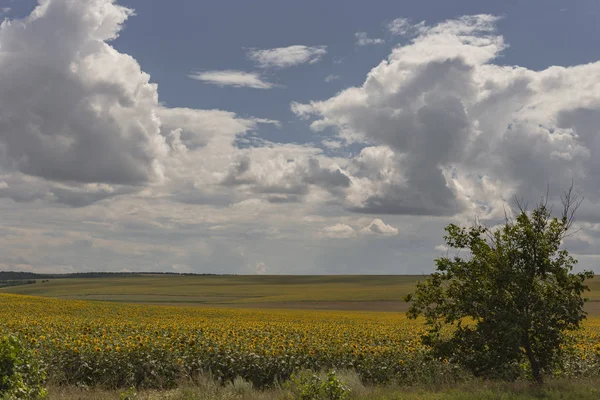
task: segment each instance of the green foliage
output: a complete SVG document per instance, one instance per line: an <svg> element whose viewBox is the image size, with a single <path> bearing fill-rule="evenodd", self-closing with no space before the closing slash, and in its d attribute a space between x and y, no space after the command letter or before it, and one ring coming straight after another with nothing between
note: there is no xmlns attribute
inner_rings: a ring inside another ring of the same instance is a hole
<svg viewBox="0 0 600 400"><path fill-rule="evenodd" d="M55 381L61 384L74 385L81 387L103 386L109 388L119 388L124 387L166 389L175 387L180 374L180 368L174 355L169 350L158 348L140 348L127 352L105 352L101 351L85 352L67 351L46 355L49 371Z"/></svg>
<svg viewBox="0 0 600 400"><path fill-rule="evenodd" d="M41 366L34 357L33 353L24 347L22 343L14 336L6 336L0 339L0 399L37 399L44 398L47 393L43 386L46 377L45 372Z"/></svg>
<svg viewBox="0 0 600 400"><path fill-rule="evenodd" d="M520 211L516 220L507 217L504 226L495 230L479 225L466 228L451 224L445 228L447 234L444 238L449 248L469 251L468 257L443 257L436 259L436 272L418 285L414 296L408 295L405 301L413 301L407 315L412 318L423 315L428 329L422 340L432 349L434 356L457 363L472 371L475 376L509 379L525 374L541 383L544 375L553 371L560 364L562 352L570 347L567 332L578 329L586 314L583 309L584 301L582 294L587 288L583 281L593 277L592 272L571 273L576 260L559 247L573 221L573 216L578 204L568 191L563 200L564 210L561 218L551 218L551 210L544 199L530 214L517 202Z"/></svg>
<svg viewBox="0 0 600 400"><path fill-rule="evenodd" d="M289 387L296 397L301 400L340 400L347 399L350 394L350 388L343 383L336 375L335 370L330 370L325 379L321 378L318 374L313 373L308 370L291 375Z"/></svg>
<svg viewBox="0 0 600 400"><path fill-rule="evenodd" d="M137 392L135 388L136 387L131 386L128 390L121 393L119 397L120 400L133 400L137 398Z"/></svg>

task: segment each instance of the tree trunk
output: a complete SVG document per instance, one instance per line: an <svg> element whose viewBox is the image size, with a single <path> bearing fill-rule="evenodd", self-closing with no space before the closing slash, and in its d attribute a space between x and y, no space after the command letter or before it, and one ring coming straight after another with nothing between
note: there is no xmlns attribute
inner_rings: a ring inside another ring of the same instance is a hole
<svg viewBox="0 0 600 400"><path fill-rule="evenodd" d="M542 377L539 363L532 350L530 341L528 335L524 335L523 342L524 347L526 351L526 354L530 363L532 374L535 380L539 384L543 384L543 377Z"/></svg>

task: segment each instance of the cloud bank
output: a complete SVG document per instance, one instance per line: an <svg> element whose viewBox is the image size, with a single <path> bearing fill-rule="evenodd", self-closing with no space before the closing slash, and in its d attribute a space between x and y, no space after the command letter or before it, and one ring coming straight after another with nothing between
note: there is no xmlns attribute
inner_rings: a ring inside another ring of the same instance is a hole
<svg viewBox="0 0 600 400"><path fill-rule="evenodd" d="M344 166L352 182L346 197L347 205L354 212L451 216L465 212L476 212L490 216L501 212L503 204L515 194L536 200L544 193L548 182L558 193L574 178L578 189L593 203L599 200L597 175L600 171L593 155L599 151L598 132L600 93L598 85L600 63L533 71L517 66L502 66L494 63L506 48L503 38L496 30L497 16L475 15L447 21L432 26L420 25L417 35L406 44L395 47L387 58L369 72L362 86L348 88L330 99L302 104L293 102L290 109L300 117L310 120L310 128L317 133L332 129L337 139L347 144L356 143L365 145L362 151ZM394 26L399 35L408 23L396 21Z"/></svg>
<svg viewBox="0 0 600 400"><path fill-rule="evenodd" d="M265 124L282 130L282 139L287 126L267 115L241 116L231 111L165 107L160 103L157 86L134 58L110 46L134 12L109 0L44 0L27 18L7 20L0 26L0 208L4 210L0 238L0 268L43 271L136 270L254 273L359 273L363 265L378 265L376 272L419 273L436 256L443 224L477 215L490 220L503 216L503 206L515 194L537 201L549 182L556 194L574 178L577 191L587 199L579 214L584 235L570 244L591 264L600 238L596 205L600 199L600 157L600 62L535 71L499 62L507 45L496 27L497 17L489 15L466 16L430 25L396 19L389 27L391 34L407 39L367 73L361 86L349 87L328 98L292 103L290 109L311 130L315 140L302 144L268 141L259 135ZM294 46L250 51L248 55L260 68L282 68L319 61L327 52L325 46ZM266 89L274 86L258 74L236 71L204 71L190 77L212 84ZM397 267L400 255L406 266Z"/></svg>

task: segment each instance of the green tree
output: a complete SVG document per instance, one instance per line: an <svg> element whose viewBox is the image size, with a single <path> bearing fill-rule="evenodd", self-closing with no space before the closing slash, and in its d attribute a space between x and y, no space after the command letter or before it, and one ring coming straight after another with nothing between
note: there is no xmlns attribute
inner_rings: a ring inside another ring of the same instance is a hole
<svg viewBox="0 0 600 400"><path fill-rule="evenodd" d="M531 213L523 202L516 201L518 216L514 219L505 214L505 223L494 230L477 223L467 228L451 224L446 227L445 243L449 248L458 250L458 254L451 258L447 256L436 259L436 271L423 282L418 283L414 295L409 294L405 300L412 303L408 312L410 318L425 317L427 329L422 339L431 349L434 355L459 364L470 370L477 376L510 379L517 378L520 364L529 365L532 379L542 384L544 375L560 364L561 352L569 346L567 331L577 330L585 317L583 292L587 289L584 281L593 277L593 272L572 273L572 268L578 262L560 245L572 227L575 212L581 203L572 192L572 185L562 198L563 210L561 218L551 217L552 210L547 205L548 193ZM460 256L461 250L467 250L467 255Z"/></svg>

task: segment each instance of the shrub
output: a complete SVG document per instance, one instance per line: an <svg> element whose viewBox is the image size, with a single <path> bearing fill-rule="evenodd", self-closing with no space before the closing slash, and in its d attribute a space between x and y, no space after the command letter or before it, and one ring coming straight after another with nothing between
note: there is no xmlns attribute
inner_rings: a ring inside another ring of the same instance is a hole
<svg viewBox="0 0 600 400"><path fill-rule="evenodd" d="M45 372L40 363L35 359L32 351L24 347L20 340L13 336L6 336L0 339L0 399L37 399L44 398L47 392L43 386L46 376Z"/></svg>
<svg viewBox="0 0 600 400"><path fill-rule="evenodd" d="M348 398L351 389L343 383L336 375L335 371L330 370L325 379L310 371L304 371L293 375L290 380L290 390L294 393L295 397L301 400L342 400Z"/></svg>

